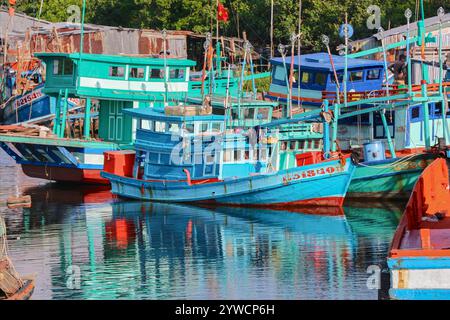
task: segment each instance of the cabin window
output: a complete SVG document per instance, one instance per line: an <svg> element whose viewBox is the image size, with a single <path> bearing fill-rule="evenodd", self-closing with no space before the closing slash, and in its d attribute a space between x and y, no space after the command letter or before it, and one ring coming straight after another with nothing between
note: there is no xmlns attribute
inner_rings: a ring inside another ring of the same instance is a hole
<svg viewBox="0 0 450 320"><path fill-rule="evenodd" d="M212 124L212 132L221 132L221 123L215 122L213 123Z"/></svg>
<svg viewBox="0 0 450 320"><path fill-rule="evenodd" d="M233 151L231 150L225 150L223 154L223 158L224 162L232 162L233 160Z"/></svg>
<svg viewBox="0 0 450 320"><path fill-rule="evenodd" d="M201 133L205 133L208 132L208 123L201 123L200 126L200 131Z"/></svg>
<svg viewBox="0 0 450 320"><path fill-rule="evenodd" d="M286 151L287 149L287 143L288 142L285 141L281 142L281 149L282 151Z"/></svg>
<svg viewBox="0 0 450 320"><path fill-rule="evenodd" d="M337 77L340 84L341 83L343 82L344 74L342 73L337 73ZM332 83L336 83L336 78L333 73L332 78Z"/></svg>
<svg viewBox="0 0 450 320"><path fill-rule="evenodd" d="M301 150L305 149L305 141L303 140L298 140L298 149Z"/></svg>
<svg viewBox="0 0 450 320"><path fill-rule="evenodd" d="M244 118L247 119L254 119L255 113L255 109L253 108L248 108L244 109Z"/></svg>
<svg viewBox="0 0 450 320"><path fill-rule="evenodd" d="M437 116L442 116L442 103L436 103L435 106L434 111L434 115Z"/></svg>
<svg viewBox="0 0 450 320"><path fill-rule="evenodd" d="M205 155L205 163L208 164L214 164L215 162L215 155L213 154L209 154Z"/></svg>
<svg viewBox="0 0 450 320"><path fill-rule="evenodd" d="M363 80L363 76L364 72L362 71L352 71L354 72L350 72L350 81L353 82L361 81Z"/></svg>
<svg viewBox="0 0 450 320"><path fill-rule="evenodd" d="M73 74L74 66L73 61L70 59L64 58L66 59L58 59L54 60L53 70L53 74L56 75L71 75Z"/></svg>
<svg viewBox="0 0 450 320"><path fill-rule="evenodd" d="M257 113L257 119L260 120L265 120L269 119L269 108L258 108Z"/></svg>
<svg viewBox="0 0 450 320"><path fill-rule="evenodd" d="M225 115L225 109L221 108L213 108L212 114L213 113L215 115Z"/></svg>
<svg viewBox="0 0 450 320"><path fill-rule="evenodd" d="M185 69L171 69L170 71L169 78L172 80L178 79L180 80L184 80L185 78Z"/></svg>
<svg viewBox="0 0 450 320"><path fill-rule="evenodd" d="M279 66L278 65L275 69L274 74L274 79L278 81L286 81L286 76L285 69L283 67Z"/></svg>
<svg viewBox="0 0 450 320"><path fill-rule="evenodd" d="M267 149L260 149L260 160L262 161L266 161L267 159Z"/></svg>
<svg viewBox="0 0 450 320"><path fill-rule="evenodd" d="M380 79L380 75L381 75L380 69L370 69L372 70L368 70L367 75L367 80L376 80Z"/></svg>
<svg viewBox="0 0 450 320"><path fill-rule="evenodd" d="M169 164L170 162L170 154L162 153L160 155L160 163L165 164Z"/></svg>
<svg viewBox="0 0 450 320"><path fill-rule="evenodd" d="M165 122L155 121L155 132L163 133L166 132L166 124Z"/></svg>
<svg viewBox="0 0 450 320"><path fill-rule="evenodd" d="M290 150L296 150L296 141L291 141L290 144Z"/></svg>
<svg viewBox="0 0 450 320"><path fill-rule="evenodd" d="M158 153L150 152L148 154L148 161L151 163L159 163L159 155Z"/></svg>
<svg viewBox="0 0 450 320"><path fill-rule="evenodd" d="M414 107L416 108L412 108L411 111L411 117L412 119L416 119L420 118L420 107Z"/></svg>
<svg viewBox="0 0 450 320"><path fill-rule="evenodd" d="M294 70L293 77L293 83L297 83L299 78L299 72L298 70Z"/></svg>
<svg viewBox="0 0 450 320"><path fill-rule="evenodd" d="M173 134L180 134L180 125L177 123L170 123L169 126L169 132Z"/></svg>
<svg viewBox="0 0 450 320"><path fill-rule="evenodd" d="M186 125L185 123L185 128L186 132L190 134L194 133L194 124L192 123L187 123Z"/></svg>
<svg viewBox="0 0 450 320"><path fill-rule="evenodd" d="M315 149L319 149L321 146L321 140L317 139L315 140L314 141L314 146L313 148Z"/></svg>
<svg viewBox="0 0 450 320"><path fill-rule="evenodd" d="M163 79L164 79L165 74L164 69L151 69L150 74L150 79L158 80Z"/></svg>
<svg viewBox="0 0 450 320"><path fill-rule="evenodd" d="M302 73L301 82L303 84L308 84L311 80L313 76L314 75L310 72L303 71Z"/></svg>
<svg viewBox="0 0 450 320"><path fill-rule="evenodd" d="M232 109L231 111L231 115L232 119L236 119L235 120L239 119L239 114L237 109Z"/></svg>
<svg viewBox="0 0 450 320"><path fill-rule="evenodd" d="M325 86L326 84L327 78L327 74L323 73L317 73L315 77L315 84L322 86Z"/></svg>
<svg viewBox="0 0 450 320"><path fill-rule="evenodd" d="M241 161L242 155L242 154L241 150L234 150L234 159L236 162Z"/></svg>
<svg viewBox="0 0 450 320"><path fill-rule="evenodd" d="M145 72L144 68L131 67L129 75L130 78L139 79L143 79L145 76Z"/></svg>
<svg viewBox="0 0 450 320"><path fill-rule="evenodd" d="M153 121L147 120L141 120L141 125L140 123L141 129L146 130L153 131L153 123L154 125Z"/></svg>
<svg viewBox="0 0 450 320"><path fill-rule="evenodd" d="M109 76L114 77L124 77L125 72L125 68L124 67L112 66L111 68L110 66Z"/></svg>

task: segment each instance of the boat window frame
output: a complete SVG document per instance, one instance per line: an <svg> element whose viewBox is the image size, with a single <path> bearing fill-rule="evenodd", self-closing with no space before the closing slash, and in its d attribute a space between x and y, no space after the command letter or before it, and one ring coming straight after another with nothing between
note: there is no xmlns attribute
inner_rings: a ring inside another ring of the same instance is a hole
<svg viewBox="0 0 450 320"><path fill-rule="evenodd" d="M363 82L365 78L365 76L364 78L365 73L364 69L359 69L355 70L350 70L348 74L348 81L352 83L361 82ZM352 80L352 74L356 74L354 73L361 73L361 76L359 80Z"/></svg>
<svg viewBox="0 0 450 320"><path fill-rule="evenodd" d="M109 65L108 72L108 77L112 79L118 80L122 80L126 78L125 77L126 67L125 66L115 65ZM122 75L118 75L114 76L113 73L114 68L117 68L117 72L119 72L119 70L122 70Z"/></svg>
<svg viewBox="0 0 450 320"><path fill-rule="evenodd" d="M58 77L62 77L73 76L74 74L75 68L75 64L73 60L69 58L65 57L60 57L53 60L52 76ZM68 61L71 67L71 72L66 72L66 66ZM57 69L57 73L55 73L55 66Z"/></svg>
<svg viewBox="0 0 450 320"><path fill-rule="evenodd" d="M186 82L186 79L187 71L185 67L169 67L168 77L168 81L171 82ZM183 74L183 77L180 78L179 76L174 78L172 76L172 71L178 71L178 76L180 73L181 70Z"/></svg>
<svg viewBox="0 0 450 320"><path fill-rule="evenodd" d="M167 72L166 68L162 67L150 66L149 69L148 73L148 77L147 77L149 82L162 82L166 81ZM153 77L153 71L154 71L157 70L159 71L159 76L157 77Z"/></svg>
<svg viewBox="0 0 450 320"><path fill-rule="evenodd" d="M378 68L373 68L371 69L367 69L366 72L366 78L365 76L366 81L371 81L380 80L382 72L382 69ZM371 72L375 72L374 71L378 72L378 76L375 78L371 78L370 76Z"/></svg>
<svg viewBox="0 0 450 320"><path fill-rule="evenodd" d="M129 80L140 81L145 81L146 77L146 68L142 66L129 65L129 71L128 78ZM133 69L139 70L137 72L140 70L144 71L142 73L142 77L136 77L132 76L132 73Z"/></svg>

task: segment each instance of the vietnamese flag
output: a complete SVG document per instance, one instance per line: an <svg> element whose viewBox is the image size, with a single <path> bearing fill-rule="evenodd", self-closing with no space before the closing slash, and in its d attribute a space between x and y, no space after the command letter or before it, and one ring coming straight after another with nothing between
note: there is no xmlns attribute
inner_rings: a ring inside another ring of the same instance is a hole
<svg viewBox="0 0 450 320"><path fill-rule="evenodd" d="M229 18L229 14L228 9L224 7L221 2L218 2L218 11L217 15L218 21L220 21L227 22Z"/></svg>

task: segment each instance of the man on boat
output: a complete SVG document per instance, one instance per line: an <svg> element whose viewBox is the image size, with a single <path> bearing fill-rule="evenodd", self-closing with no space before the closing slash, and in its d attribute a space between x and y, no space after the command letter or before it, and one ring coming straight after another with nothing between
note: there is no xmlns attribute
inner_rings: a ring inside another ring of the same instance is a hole
<svg viewBox="0 0 450 320"><path fill-rule="evenodd" d="M402 85L408 83L406 56L402 53L399 57L399 59L389 66L389 69L394 75L395 84Z"/></svg>

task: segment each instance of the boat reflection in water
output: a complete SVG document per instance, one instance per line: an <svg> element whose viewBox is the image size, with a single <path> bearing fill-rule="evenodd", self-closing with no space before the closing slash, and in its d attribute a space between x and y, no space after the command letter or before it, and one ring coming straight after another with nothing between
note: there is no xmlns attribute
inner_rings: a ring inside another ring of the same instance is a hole
<svg viewBox="0 0 450 320"><path fill-rule="evenodd" d="M392 236L398 223L399 213L391 208L377 208L373 209L346 207L344 212L324 208L321 212L298 209L298 212L220 207L201 207L133 202L115 202L103 198L105 191L90 192L88 199L99 199L89 203L82 191L39 187L23 192L33 196L33 207L11 217L9 222L15 226L13 233L21 238L10 243L12 259L22 262L18 272L26 273L27 269L38 273L34 299L378 299L378 290L367 289L367 267L384 263Z"/></svg>

